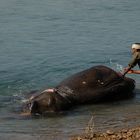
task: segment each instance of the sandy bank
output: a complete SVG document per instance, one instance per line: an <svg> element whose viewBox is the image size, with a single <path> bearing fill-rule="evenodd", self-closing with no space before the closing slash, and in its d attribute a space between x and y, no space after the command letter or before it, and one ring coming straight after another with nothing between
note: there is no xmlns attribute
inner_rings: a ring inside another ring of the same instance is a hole
<svg viewBox="0 0 140 140"><path fill-rule="evenodd" d="M76 136L70 139L73 140L140 140L140 126L137 127L124 129L116 131L108 130L104 133L96 133L92 132L91 134L91 131L87 132L84 134L78 135L80 136Z"/></svg>

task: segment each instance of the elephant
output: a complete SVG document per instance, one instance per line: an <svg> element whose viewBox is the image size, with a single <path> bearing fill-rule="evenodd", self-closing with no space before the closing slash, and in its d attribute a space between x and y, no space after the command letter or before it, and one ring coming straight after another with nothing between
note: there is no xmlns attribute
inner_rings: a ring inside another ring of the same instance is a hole
<svg viewBox="0 0 140 140"><path fill-rule="evenodd" d="M28 110L29 108L31 114L33 115L40 114L45 114L49 112L58 112L67 110L73 107L79 105L88 104L103 103L101 102L115 101L128 98L134 96L135 82L133 79L127 77L123 77L123 75L110 68L106 66L100 65L98 65L82 71L72 75L65 79L53 88L44 90L37 93L37 95L33 95L28 101Z"/></svg>

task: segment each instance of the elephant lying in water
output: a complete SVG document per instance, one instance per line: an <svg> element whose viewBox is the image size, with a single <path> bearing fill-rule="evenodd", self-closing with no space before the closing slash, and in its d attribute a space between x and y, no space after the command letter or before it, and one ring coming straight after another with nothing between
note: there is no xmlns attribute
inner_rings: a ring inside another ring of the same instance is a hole
<svg viewBox="0 0 140 140"><path fill-rule="evenodd" d="M127 98L133 95L134 95L133 91L135 87L135 81L132 79L124 77L113 70L105 66L96 66L75 74L62 81L59 85L52 89L48 89L41 92L37 95L30 98L28 102L29 108L31 114L43 114L49 112L57 112L69 109L70 108L75 105L94 103L101 102L116 100L123 99Z"/></svg>

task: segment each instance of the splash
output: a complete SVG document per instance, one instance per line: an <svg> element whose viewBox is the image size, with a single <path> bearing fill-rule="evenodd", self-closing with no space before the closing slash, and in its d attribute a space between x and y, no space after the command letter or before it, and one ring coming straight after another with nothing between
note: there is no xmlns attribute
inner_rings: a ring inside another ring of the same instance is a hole
<svg viewBox="0 0 140 140"><path fill-rule="evenodd" d="M113 69L120 72L121 73L123 73L124 69L124 66L118 63L119 62L114 62L112 61L114 60L110 59L109 63Z"/></svg>
<svg viewBox="0 0 140 140"><path fill-rule="evenodd" d="M27 102L29 100L27 100L22 92L22 90L21 91L20 89L18 93L13 94L13 100L14 102L22 104L23 103Z"/></svg>

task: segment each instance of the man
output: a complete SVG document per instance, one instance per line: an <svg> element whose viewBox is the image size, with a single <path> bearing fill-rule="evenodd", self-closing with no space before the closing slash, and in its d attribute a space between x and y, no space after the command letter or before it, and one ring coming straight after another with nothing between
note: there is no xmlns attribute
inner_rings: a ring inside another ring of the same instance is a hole
<svg viewBox="0 0 140 140"><path fill-rule="evenodd" d="M140 69L140 43L135 43L133 44L132 45L132 58L128 65L128 67L124 69L124 74L123 75L127 74L128 73L140 74L140 70L130 70L138 64L138 65Z"/></svg>

